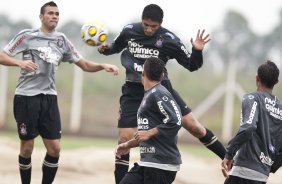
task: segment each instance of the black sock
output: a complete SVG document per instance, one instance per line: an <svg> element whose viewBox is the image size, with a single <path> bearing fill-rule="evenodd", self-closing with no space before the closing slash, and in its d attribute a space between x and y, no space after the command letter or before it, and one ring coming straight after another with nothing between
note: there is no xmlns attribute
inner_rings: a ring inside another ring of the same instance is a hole
<svg viewBox="0 0 282 184"><path fill-rule="evenodd" d="M19 167L20 173L22 184L30 184L31 180L31 170L32 166L31 162L31 158L25 158L19 155Z"/></svg>
<svg viewBox="0 0 282 184"><path fill-rule="evenodd" d="M223 160L225 155L226 151L224 147L220 141L218 141L217 137L208 129L206 127L206 135L203 137L198 139L206 146L206 147L217 155Z"/></svg>
<svg viewBox="0 0 282 184"><path fill-rule="evenodd" d="M53 157L49 155L48 156L47 152L42 166L43 176L42 180L42 184L51 184L53 181L55 177L58 167L58 163L59 157Z"/></svg>
<svg viewBox="0 0 282 184"><path fill-rule="evenodd" d="M119 184L120 182L128 171L129 165L129 154L125 154L127 155L122 155L120 159L116 157L115 164L115 170L114 175L115 173L115 178L116 184Z"/></svg>

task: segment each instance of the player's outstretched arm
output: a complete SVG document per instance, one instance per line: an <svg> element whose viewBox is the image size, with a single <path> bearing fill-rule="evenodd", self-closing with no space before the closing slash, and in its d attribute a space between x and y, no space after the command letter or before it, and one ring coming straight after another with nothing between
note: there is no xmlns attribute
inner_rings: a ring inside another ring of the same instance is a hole
<svg viewBox="0 0 282 184"><path fill-rule="evenodd" d="M115 151L115 155L117 158L121 158L121 155L124 155L129 153L130 149L138 146L139 144L137 140L133 138L133 139L130 140L124 143L119 144L117 147Z"/></svg>
<svg viewBox="0 0 282 184"><path fill-rule="evenodd" d="M24 61L13 58L9 56L5 53L4 52L0 52L0 63L1 65L10 66L17 66L24 70L29 71L27 72L31 72L34 71L38 69L38 65L33 62L30 60L26 60Z"/></svg>
<svg viewBox="0 0 282 184"><path fill-rule="evenodd" d="M209 36L211 35L208 34L204 36L205 30L201 30L199 29L197 33L196 39L194 41L192 37L191 39L191 43L193 47L197 50L203 50L206 43L207 43L211 40Z"/></svg>
<svg viewBox="0 0 282 184"><path fill-rule="evenodd" d="M81 60L75 63L78 67L80 67L83 71L90 72L97 72L103 70L107 71L108 72L115 74L113 75L118 75L119 70L117 66L109 64L103 63L102 64L93 62L94 61L89 61L85 59L81 59Z"/></svg>

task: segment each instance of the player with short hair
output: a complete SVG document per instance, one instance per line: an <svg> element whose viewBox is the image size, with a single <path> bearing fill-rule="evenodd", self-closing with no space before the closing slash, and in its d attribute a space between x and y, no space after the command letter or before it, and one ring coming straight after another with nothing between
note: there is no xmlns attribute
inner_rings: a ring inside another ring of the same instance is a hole
<svg viewBox="0 0 282 184"><path fill-rule="evenodd" d="M20 67L20 75L18 84L15 91L14 102L14 114L17 125L19 137L21 141L19 159L19 166L22 184L29 184L31 180L31 167L32 169L31 157L34 146L34 140L39 134L42 138L47 151L42 167L43 174L42 183L49 184L53 182L57 171L60 152L61 124L57 98L57 93L55 85L55 73L60 63L65 62L74 63L83 70L87 72L97 72L103 70L118 75L118 69L115 65L105 64L100 64L87 60L83 58L64 34L56 31L55 30L59 20L59 10L55 2L51 1L45 4L41 7L39 17L42 23L40 29L29 29L23 30L15 36L0 54L0 64L8 66L16 66ZM23 53L23 60L19 60L11 57L19 53Z"/></svg>
<svg viewBox="0 0 282 184"><path fill-rule="evenodd" d="M278 82L279 74L279 70L274 62L268 61L259 66L257 72L256 81L257 91L243 95L241 114L240 128L235 136L229 143L227 147L227 151L224 159L222 163L222 166L225 171L230 171L227 179L226 179L225 184L266 184L270 171L275 172L280 166L278 165L280 161L278 159L278 164L274 164L277 158L281 157L282 139L282 105L276 96L272 94L273 88Z"/></svg>
<svg viewBox="0 0 282 184"><path fill-rule="evenodd" d="M140 156L141 158L139 162L134 164L134 166L125 176L121 181L120 184L169 184L173 182L182 162L180 153L177 146L177 136L178 132L181 127L181 114L180 109L172 95L161 83L161 81L164 75L164 71L165 63L161 60L154 57L149 57L144 64L144 69L142 73L142 82L144 86L145 94L137 113L138 130L135 134L133 139L119 145L116 150L116 155L119 159L123 154L127 154L131 148L139 146L140 148Z"/></svg>
<svg viewBox="0 0 282 184"><path fill-rule="evenodd" d="M126 70L126 81L122 88L122 95L120 98L120 116L118 121L119 135L119 144L132 138L137 126L136 114L144 94L144 90L141 81L141 73L145 59L149 57L158 57L166 63L171 59L175 59L178 63L191 72L195 71L201 67L203 63L203 58L202 51L206 43L210 40L208 35L204 36L204 31L199 30L195 40L191 39L192 47L192 53L190 53L180 39L173 33L167 29L161 26L163 21L163 11L157 4L149 4L144 9L142 15L142 21L140 22L126 25L110 46L106 44L99 47L98 51L105 55L109 55L121 52L121 62ZM218 141L216 137L211 131L207 129L196 119L191 110L177 92L173 89L169 79L167 70L165 69L164 79L162 81L162 85L166 87L180 106L183 118L183 122L182 126L201 141L207 148L211 150L223 159L225 152L224 146ZM116 159L115 164L115 178L117 184L128 170L129 160L129 153Z"/></svg>

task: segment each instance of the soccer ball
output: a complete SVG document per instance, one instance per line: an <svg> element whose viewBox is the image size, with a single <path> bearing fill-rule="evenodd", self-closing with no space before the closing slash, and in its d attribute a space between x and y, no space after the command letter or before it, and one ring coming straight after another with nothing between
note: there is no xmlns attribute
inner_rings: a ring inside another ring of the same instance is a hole
<svg viewBox="0 0 282 184"><path fill-rule="evenodd" d="M107 27L103 24L99 22L96 21L94 22L85 23L82 27L80 31L80 36L85 43L90 46L98 46L102 44L107 38L108 31Z"/></svg>

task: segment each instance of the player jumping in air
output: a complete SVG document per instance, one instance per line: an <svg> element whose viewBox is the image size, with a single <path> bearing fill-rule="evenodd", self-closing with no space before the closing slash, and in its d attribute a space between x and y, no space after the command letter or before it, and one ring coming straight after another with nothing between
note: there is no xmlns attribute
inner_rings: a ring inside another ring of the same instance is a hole
<svg viewBox="0 0 282 184"><path fill-rule="evenodd" d="M161 26L163 21L163 11L157 4L150 4L145 7L142 14L142 21L140 22L126 25L111 45L105 44L98 48L98 50L101 54L108 55L118 53L122 51L121 58L121 62L126 70L126 81L122 88L122 95L120 98L120 116L118 121L119 135L118 143L122 143L132 139L137 126L136 114L144 95L144 90L141 81L141 74L143 67L146 58L153 57L159 58L166 63L171 59L175 59L178 63L191 72L198 70L203 65L203 58L202 51L206 43L210 40L208 35L204 36L204 31L199 30L195 40L191 39L192 47L192 53L190 53L180 39L175 34ZM209 149L215 153L222 159L224 158L225 150L224 146L219 142L214 134L208 129L201 125L201 123L196 119L191 110L177 92L173 89L169 79L167 70L165 70L164 78L161 83L169 90L180 107L182 114L183 127L196 137ZM128 170L129 160L129 153L116 159L115 164L115 175L116 183L118 184ZM183 84L188 86L190 84Z"/></svg>

